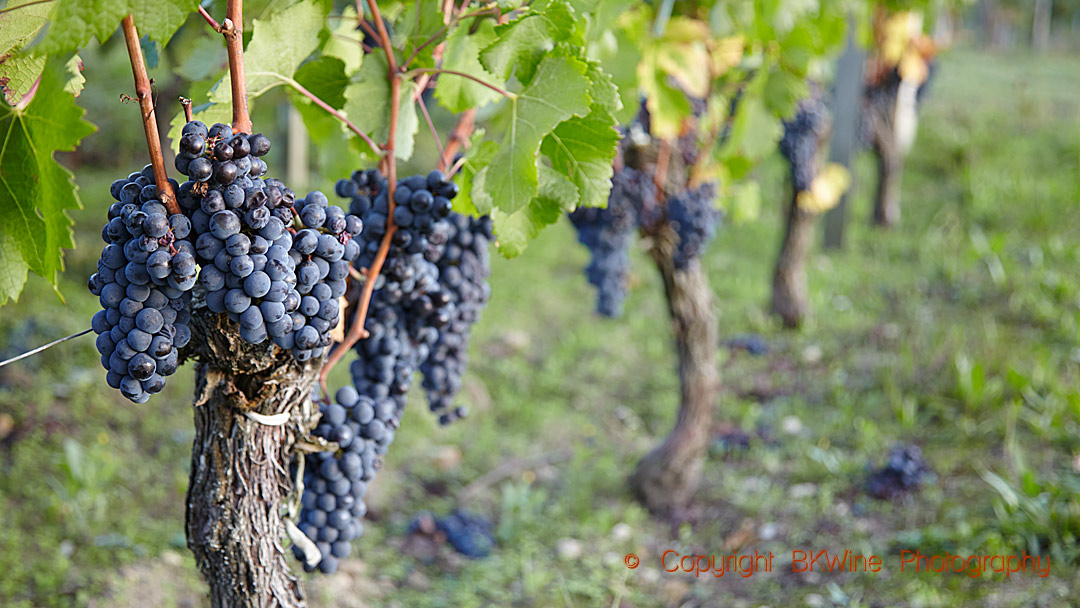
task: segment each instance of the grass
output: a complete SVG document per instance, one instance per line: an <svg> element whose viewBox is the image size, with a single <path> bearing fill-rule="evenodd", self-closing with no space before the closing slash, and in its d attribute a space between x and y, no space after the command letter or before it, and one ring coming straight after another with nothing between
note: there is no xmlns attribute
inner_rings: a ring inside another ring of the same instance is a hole
<svg viewBox="0 0 1080 608"><path fill-rule="evenodd" d="M308 580L313 606L1033 606L1066 606L1076 595L1080 395L1080 278L1080 107L1076 57L997 56L956 51L944 56L903 181L903 224L891 233L866 227L872 181L870 159L861 158L846 249L814 254L810 275L815 313L801 333L784 332L766 313L769 277L780 235L780 204L768 205L760 220L724 228L706 257L723 339L750 332L762 334L771 348L762 358L721 349L723 388L703 485L691 507L674 520L653 519L630 499L624 481L637 459L669 430L678 404L674 360L659 280L642 251L635 252L633 285L623 320L600 320L591 314L592 294L581 274L586 255L564 221L514 261L493 260L493 300L474 333L471 368L461 400L472 408L471 417L446 429L436 426L417 393L373 492L366 533L338 575ZM172 377L162 397L135 407L105 387L91 339L82 339L0 370L0 604L6 606L203 606L202 587L183 541L183 503L191 438L190 369ZM82 286L93 267L101 202L111 174L80 173L88 209L75 213L81 247L68 255L63 304L38 280L0 315L0 351L8 355L84 327L96 304ZM461 505L494 520L498 546L486 560L467 560L441 546L433 560L420 559L405 540L408 523L422 510L443 514ZM898 553L908 548L928 553L1015 553L1036 548L1052 556L1050 576L985 574L982 578L898 571ZM920 444L937 477L934 483L896 503L872 500L861 489L868 465L880 463L898 440ZM668 548L689 555L772 550L775 571L744 578L664 572L659 559ZM878 554L886 565L882 573L792 574L790 551L810 548ZM783 169L774 161L760 173L765 201L783 201ZM499 466L509 472L461 501L463 488ZM746 448L722 440L733 428L750 436ZM622 565L629 551L642 558L635 571Z"/></svg>

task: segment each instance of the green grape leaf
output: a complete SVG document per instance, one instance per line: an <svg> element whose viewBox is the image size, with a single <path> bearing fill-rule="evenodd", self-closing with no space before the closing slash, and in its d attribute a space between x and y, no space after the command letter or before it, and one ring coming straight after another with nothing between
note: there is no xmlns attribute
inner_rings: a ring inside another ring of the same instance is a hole
<svg viewBox="0 0 1080 608"><path fill-rule="evenodd" d="M600 207L606 205L611 186L612 168L618 142L620 138L614 117L602 107L594 105L586 117L573 117L562 123L544 139L541 150L551 162L553 170L570 180L577 189L576 203L581 206Z"/></svg>
<svg viewBox="0 0 1080 608"><path fill-rule="evenodd" d="M489 166L490 170L484 181L484 189L500 210L511 213L523 207L536 196L538 184L537 171L537 155L543 138L571 116L584 116L589 110L588 90L591 84L585 74L587 66L582 62L566 57L548 56L538 65L534 78L521 92L509 100L509 123L499 151Z"/></svg>
<svg viewBox="0 0 1080 608"><path fill-rule="evenodd" d="M391 90L387 75L388 69L385 54L376 52L366 58L359 74L359 80L351 84L345 91L345 100L344 112L357 127L369 135L377 142L385 142L388 135L388 126L390 122ZM420 127L413 96L416 84L403 82L401 89L395 147L395 157L403 159L411 158L416 133Z"/></svg>
<svg viewBox="0 0 1080 608"><path fill-rule="evenodd" d="M393 46L403 49L403 57L409 57L422 45L438 33L444 26L441 2L421 2L421 0L410 0L405 2L405 8L401 15L395 20L392 38ZM434 65L433 54L436 43L432 42L418 52L410 67L430 67Z"/></svg>
<svg viewBox="0 0 1080 608"><path fill-rule="evenodd" d="M66 210L81 208L72 174L53 158L55 151L72 151L84 137L93 132L95 127L83 119L84 111L74 103L74 97L64 90L69 80L66 62L53 58L46 66L35 94L16 106L0 104L0 166L0 227L4 261L10 260L13 246L17 249L26 267L56 286L56 272L63 269L62 249L74 247L72 222ZM5 274L4 284L10 287L17 285L21 267L7 262L1 272ZM12 294L0 295L0 304Z"/></svg>
<svg viewBox="0 0 1080 608"><path fill-rule="evenodd" d="M0 86L5 101L10 105L17 105L21 99L30 92L45 66L47 58L42 56L20 55L6 57L0 65Z"/></svg>
<svg viewBox="0 0 1080 608"><path fill-rule="evenodd" d="M736 114L728 141L722 151L722 156L740 157L749 161L759 160L774 150L782 134L783 128L778 118L768 111L759 97L744 97Z"/></svg>
<svg viewBox="0 0 1080 608"><path fill-rule="evenodd" d="M644 59L638 67L638 83L646 98L646 104L650 118L650 129L653 135L662 139L670 139L678 136L684 119L692 115L692 107L684 94L668 84L664 72L656 69L656 65Z"/></svg>
<svg viewBox="0 0 1080 608"><path fill-rule="evenodd" d="M5 13L0 13L0 88L8 105L16 105L31 89L44 68L47 57L40 57L24 52L24 47L31 43L41 29L47 22L48 14L52 7L48 4L34 4L22 7L33 0L16 0L8 4L9 11Z"/></svg>
<svg viewBox="0 0 1080 608"><path fill-rule="evenodd" d="M581 46L584 41L575 27L575 17L573 8L562 0L552 0L547 6L545 12L527 14L511 22L497 26L494 31L495 40L480 53L480 62L489 72L497 75L505 81L509 79L516 64L518 80L526 84L532 79L537 67L555 42L565 42Z"/></svg>
<svg viewBox="0 0 1080 608"><path fill-rule="evenodd" d="M16 300L26 281L29 268L22 256L15 238L6 234L4 226L0 224L0 306L10 300Z"/></svg>
<svg viewBox="0 0 1080 608"><path fill-rule="evenodd" d="M309 0L303 0L265 20L255 19L251 39L244 51L246 79L249 97L256 97L270 89L288 82L300 65L318 46L318 35L324 24L325 16L321 5ZM211 94L210 100L215 103L231 103L231 92L227 73L222 82Z"/></svg>
<svg viewBox="0 0 1080 608"><path fill-rule="evenodd" d="M468 24L460 24L452 30L446 39L443 57L443 69L465 73L498 86L504 86L504 81L486 70L479 60L479 52L495 40L494 23L490 20L485 20L480 23L475 32L470 34ZM499 94L491 89L476 82L460 76L445 74L439 77L436 85L435 96L445 108L456 113L481 106L498 98Z"/></svg>
<svg viewBox="0 0 1080 608"><path fill-rule="evenodd" d="M345 71L345 63L340 59L333 57L323 56L305 63L299 67L294 76L295 80L306 89L335 109L341 109L345 103L344 89L349 85L349 79Z"/></svg>
<svg viewBox="0 0 1080 608"><path fill-rule="evenodd" d="M342 11L341 18L337 21L337 25L330 30L328 38L322 50L323 55L337 58L343 61L345 73L351 76L361 67L364 56L364 52L361 43L363 39L363 32L356 27L356 12L354 7L348 6Z"/></svg>
<svg viewBox="0 0 1080 608"><path fill-rule="evenodd" d="M311 141L318 146L322 146L336 139L345 139L345 135L342 130L340 121L316 105L312 101L295 91L290 91L289 96L293 105L300 113Z"/></svg>
<svg viewBox="0 0 1080 608"><path fill-rule="evenodd" d="M221 37L197 36L190 39L185 38L179 46L175 41L169 46L173 53L178 51L180 64L173 70L179 75L192 82L198 82L209 79L213 75L220 72L227 65L227 59L223 51Z"/></svg>
<svg viewBox="0 0 1080 608"><path fill-rule="evenodd" d="M600 42L590 46L590 56L596 59L603 65L619 96L619 109L609 109L621 124L630 122L638 111L640 105L637 75L637 66L642 58L640 48L620 29L612 32ZM593 92L594 97L598 94Z"/></svg>
<svg viewBox="0 0 1080 608"><path fill-rule="evenodd" d="M490 212L490 198L485 195L482 190L475 189L475 177L482 169L488 165L498 150L498 144L492 141L483 141L484 129L475 129L472 138L472 144L466 152L464 161L460 170L454 178L459 187L459 193L453 200L454 211L476 217ZM474 200L474 193L479 196L479 200Z"/></svg>
<svg viewBox="0 0 1080 608"><path fill-rule="evenodd" d="M543 228L556 222L563 214L572 210L577 199L577 191L573 183L557 172L543 165L539 172L539 186L537 196L524 207L508 214L496 209L492 215L496 237L496 244L500 253L507 258L515 257L524 251L529 241L537 237Z"/></svg>
<svg viewBox="0 0 1080 608"><path fill-rule="evenodd" d="M64 90L76 97L82 92L83 88L86 84L86 76L83 76L83 69L82 58L77 55L72 55L71 59L69 59L66 66L64 66L67 70L67 82L64 83Z"/></svg>
<svg viewBox="0 0 1080 608"><path fill-rule="evenodd" d="M624 106L618 89L613 80L611 75L607 74L600 66L598 62L588 61L587 75L591 83L589 94L593 103L606 112L613 114L620 111Z"/></svg>
<svg viewBox="0 0 1080 608"><path fill-rule="evenodd" d="M8 12L0 13L0 55L5 57L22 49L34 39L39 31L47 22L52 6L48 3L35 4L33 0L12 0L6 4Z"/></svg>
<svg viewBox="0 0 1080 608"><path fill-rule="evenodd" d="M161 43L166 43L192 12L197 10L200 0L55 0L51 3L50 24L38 50L40 54L57 54L79 49L87 44L93 35L102 43L118 28L122 19L129 14L134 15L134 21L139 32Z"/></svg>
<svg viewBox="0 0 1080 608"><path fill-rule="evenodd" d="M807 81L803 78L781 69L776 69L770 73L765 83L763 94L763 100L766 107L774 114L781 117L790 117L794 113L798 101L806 97L809 91Z"/></svg>

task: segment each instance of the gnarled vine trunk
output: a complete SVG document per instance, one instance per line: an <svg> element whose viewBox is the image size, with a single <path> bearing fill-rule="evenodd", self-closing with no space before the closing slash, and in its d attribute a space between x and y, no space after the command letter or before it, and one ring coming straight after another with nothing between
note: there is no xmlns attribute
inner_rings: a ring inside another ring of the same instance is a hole
<svg viewBox="0 0 1080 608"><path fill-rule="evenodd" d="M772 313L778 315L786 327L793 328L799 327L809 311L808 281L806 267L813 239L814 214L801 209L797 203L797 194L793 193L789 206L785 232L774 272L771 306Z"/></svg>
<svg viewBox="0 0 1080 608"><path fill-rule="evenodd" d="M896 225L900 218L900 184L903 167L903 154L895 133L895 117L899 82L897 77L891 77L869 89L866 108L867 116L867 125L872 141L873 148L878 160L878 185L875 198L872 220L875 225L889 227Z"/></svg>
<svg viewBox="0 0 1080 608"><path fill-rule="evenodd" d="M884 227L892 227L899 223L900 217L900 185L903 168L903 158L893 143L889 146L875 147L878 161L878 183L873 214L873 224Z"/></svg>
<svg viewBox="0 0 1080 608"><path fill-rule="evenodd" d="M678 359L681 402L675 426L664 442L643 457L630 479L631 488L639 500L653 512L668 512L687 503L698 487L709 441L713 404L719 388L719 373L716 365L717 325L710 288L703 268L697 259L692 260L686 269L677 269L672 261L676 237L668 225L654 235L650 253L663 279Z"/></svg>
<svg viewBox="0 0 1080 608"><path fill-rule="evenodd" d="M258 346L247 344L224 316L198 308L191 319L192 339L187 356L197 359L194 413L195 428L190 483L186 499L186 528L188 545L210 587L211 605L217 608L299 608L306 605L301 583L291 572L282 539L286 536L281 506L293 487L289 472L292 444L303 418L302 406L314 385L321 360L301 365L288 353L268 343ZM289 413L291 419L280 427L264 424L247 417L248 411L266 415Z"/></svg>

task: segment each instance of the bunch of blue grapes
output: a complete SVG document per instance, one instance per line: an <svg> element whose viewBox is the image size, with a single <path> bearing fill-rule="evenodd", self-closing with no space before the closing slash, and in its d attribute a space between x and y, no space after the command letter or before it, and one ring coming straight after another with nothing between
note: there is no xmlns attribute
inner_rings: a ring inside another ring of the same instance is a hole
<svg viewBox="0 0 1080 608"><path fill-rule="evenodd" d="M896 498L906 493L917 490L924 482L933 477L933 471L924 458L921 450L917 445L903 444L897 444L890 451L888 459L884 466L871 474L867 481L867 492L875 498L886 500Z"/></svg>
<svg viewBox="0 0 1080 608"><path fill-rule="evenodd" d="M827 134L830 123L830 117L827 106L818 94L802 100L799 104L795 114L791 120L784 121L784 134L779 146L780 151L789 162L792 182L796 192L808 190L816 174L816 161L819 151L819 142Z"/></svg>
<svg viewBox="0 0 1080 608"><path fill-rule="evenodd" d="M713 183L707 183L695 188L684 190L668 198L665 204L667 219L678 238L673 257L675 268L685 269L691 261L700 257L716 234L721 220L721 213L714 207L715 187Z"/></svg>
<svg viewBox="0 0 1080 608"><path fill-rule="evenodd" d="M183 214L170 215L158 195L151 165L113 182L110 191L116 201L110 206L102 237L106 244L88 284L89 290L99 298L103 309L93 316L91 324L103 367L107 370L106 382L134 403L143 403L164 387L164 378L174 373L178 365L178 350L189 342L190 292L196 281L195 251L190 241L191 223Z"/></svg>
<svg viewBox="0 0 1080 608"><path fill-rule="evenodd" d="M305 566L309 571L317 568L325 574L336 572L339 560L348 556L351 549L350 542L362 534L363 526L361 519L366 513L365 495L368 483L373 479L380 462L373 437L383 435L376 414L376 403L369 398L362 398L352 386L346 386L337 391L334 403L320 406L320 418L315 434L337 444L338 450L334 452L320 452L307 456L303 478L304 488L299 529L315 543L321 554L321 560L314 566ZM295 545L293 549L297 559L304 560L303 551Z"/></svg>
<svg viewBox="0 0 1080 608"><path fill-rule="evenodd" d="M336 392L336 403L322 407L323 418L313 434L337 443L340 450L307 456L300 529L317 544L322 556L316 567L327 574L336 570L339 560L349 553L348 541L361 534L365 491L395 437L414 376L439 339L439 332L458 316L453 294L440 283L440 267L436 264L448 242L444 219L449 215L457 186L447 181L440 171L424 176L411 176L397 182L393 220L397 227L379 275L368 279L376 281L364 324L366 335L354 347L357 356L350 366L353 384ZM340 180L334 188L339 196L350 199L350 213L361 217L366 228L355 241L357 266L369 268L385 234L389 205L387 180L376 170L354 172L350 179ZM310 199L300 212L303 216L311 204ZM301 559L301 550L293 549Z"/></svg>
<svg viewBox="0 0 1080 608"><path fill-rule="evenodd" d="M197 254L202 267L198 277L209 311L226 314L239 325L241 338L255 345L271 338L280 348L290 349L300 362L321 356L331 344L330 331L339 324L339 298L344 294L350 263L360 252L354 238L362 232L362 221L329 204L326 196L316 190L301 200L279 180L264 177L267 167L260 157L270 152L270 140L261 134L233 134L228 125L216 124L209 128L194 120L183 127L176 167L190 179L180 187L180 204L190 212ZM297 232L293 227L297 218L304 226Z"/></svg>
<svg viewBox="0 0 1080 608"><path fill-rule="evenodd" d="M620 317L627 292L627 281L629 273L629 249L635 231L639 224L638 209L644 209L647 192L641 190L645 185L642 181L651 186L651 180L637 180L641 174L632 168L624 167L614 175L607 208L579 208L570 213L569 217L577 232L578 240L590 251L590 260L585 269L587 281L597 289L596 309L599 314L609 317Z"/></svg>
<svg viewBox="0 0 1080 608"><path fill-rule="evenodd" d="M436 263L439 274L440 295L447 294L452 305L448 322L439 329L437 338L421 367L423 378L422 386L426 391L430 408L444 425L468 415L464 406L454 407L454 399L462 386L462 380L467 364L467 348L472 326L479 320L480 315L490 296L490 287L487 281L490 271L489 245L493 239L493 223L490 217L473 218L453 212L432 239L443 249Z"/></svg>
<svg viewBox="0 0 1080 608"><path fill-rule="evenodd" d="M392 238L390 257L401 257L405 254L425 254L431 257L429 238L438 222L448 216L452 209L452 200L460 190L456 183L448 180L441 171L435 170L426 175L413 175L397 181L394 197L393 221L397 228ZM334 190L340 197L350 199L350 213L359 216L368 228L357 265L368 268L373 260L386 230L389 205L387 180L377 170L355 171L350 179L338 180Z"/></svg>

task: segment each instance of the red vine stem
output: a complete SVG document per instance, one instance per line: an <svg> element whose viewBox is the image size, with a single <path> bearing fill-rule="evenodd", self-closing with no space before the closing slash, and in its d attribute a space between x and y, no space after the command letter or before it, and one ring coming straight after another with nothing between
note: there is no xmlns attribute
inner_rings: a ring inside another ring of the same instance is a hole
<svg viewBox="0 0 1080 608"><path fill-rule="evenodd" d="M444 153L444 149L436 129L433 123L425 103L422 95L420 95L415 97L415 102L418 103L423 114L437 148L440 159L440 164ZM445 168L440 165L440 169Z"/></svg>
<svg viewBox="0 0 1080 608"><path fill-rule="evenodd" d="M192 122L193 118L192 101L189 99L181 96L179 100L182 106L185 117L186 122Z"/></svg>
<svg viewBox="0 0 1080 608"><path fill-rule="evenodd" d="M122 21L122 27L134 78L135 88L142 115L142 121L151 163L159 196L170 215L180 214L181 211L176 201L176 196L168 177L165 166L155 113L151 86L141 49L140 41L132 15L128 15Z"/></svg>
<svg viewBox="0 0 1080 608"><path fill-rule="evenodd" d="M388 207L385 233L371 265L367 270L365 280L349 331L342 342L336 345L328 357L319 373L319 383L324 395L329 398L330 394L326 385L326 379L332 369L356 343L367 334L364 327L375 284L387 256L392 239L397 227L392 220L395 207L394 196L396 189L396 164L395 153L396 131L398 120L402 75L399 70L389 36L375 0L366 0L379 34L380 43L387 57L388 69L388 77L391 87L391 103L387 142L385 148L387 152L382 161L386 168L388 183ZM358 18L362 20L363 12L357 0Z"/></svg>
<svg viewBox="0 0 1080 608"><path fill-rule="evenodd" d="M505 97L512 98L517 96L497 86L467 73L439 68L414 68L405 73L406 79L416 74L425 73L429 73L453 75L469 79L494 91Z"/></svg>
<svg viewBox="0 0 1080 608"><path fill-rule="evenodd" d="M383 151L371 138L354 124L347 117L301 85L293 79L288 79L288 84L298 92L306 97L321 108L345 124L348 128L362 139L371 147L375 154L381 156Z"/></svg>
<svg viewBox="0 0 1080 608"><path fill-rule="evenodd" d="M198 9L199 13L216 32L222 33L222 26L200 5Z"/></svg>
<svg viewBox="0 0 1080 608"><path fill-rule="evenodd" d="M233 116L232 125L234 133L240 132L251 133L252 127L248 106L242 36L243 24L243 0L228 0L225 19L220 28L225 40L230 71Z"/></svg>
<svg viewBox="0 0 1080 608"><path fill-rule="evenodd" d="M440 157L438 168L445 172L452 161L459 147L467 146L473 130L475 122L476 108L471 108L463 113L459 118L458 122L451 134L444 149Z"/></svg>
<svg viewBox="0 0 1080 608"><path fill-rule="evenodd" d="M447 32L450 27L460 21L468 18L486 14L497 14L497 7L493 6L489 6L452 19L448 22L434 34L413 50L413 51L403 65L403 68L407 68L420 52ZM453 5L452 1L447 4Z"/></svg>

